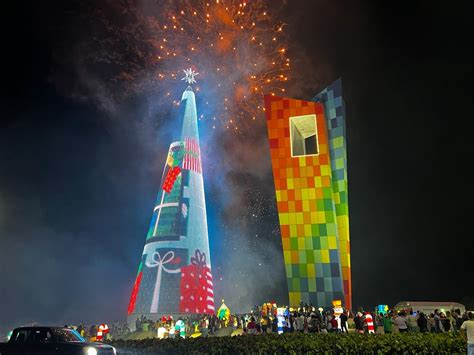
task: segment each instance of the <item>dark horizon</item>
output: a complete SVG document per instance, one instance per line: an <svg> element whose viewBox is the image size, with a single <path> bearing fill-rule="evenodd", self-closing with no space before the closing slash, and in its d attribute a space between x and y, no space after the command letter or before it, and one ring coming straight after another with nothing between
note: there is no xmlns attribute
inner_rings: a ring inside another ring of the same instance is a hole
<svg viewBox="0 0 474 355"><path fill-rule="evenodd" d="M47 323L92 322L124 319L168 146L179 123L172 120L174 113L159 110L163 89L135 95L122 102L112 99L92 67L77 68L77 57L94 55L80 51L84 39L102 35L93 17L95 7L113 11L108 1L52 2L8 9L8 20L2 23L4 38L2 101L3 111L0 129L0 333L32 320ZM470 230L473 207L471 158L474 152L472 105L473 60L470 50L468 11L424 1L388 4L368 1L291 1L278 13L287 25L293 68L292 81L285 96L308 100L336 79L342 77L347 123L349 203L354 308L409 301L456 301L474 309L474 288L471 265L474 243ZM199 128L206 146L203 152L204 177L217 305L223 297L231 310L242 312L252 305L274 299L282 303L288 302L265 122L263 116L247 131L238 135L224 131L213 132L210 123L202 121ZM198 99L198 111L204 110L204 103ZM173 90L185 90L182 81Z"/></svg>

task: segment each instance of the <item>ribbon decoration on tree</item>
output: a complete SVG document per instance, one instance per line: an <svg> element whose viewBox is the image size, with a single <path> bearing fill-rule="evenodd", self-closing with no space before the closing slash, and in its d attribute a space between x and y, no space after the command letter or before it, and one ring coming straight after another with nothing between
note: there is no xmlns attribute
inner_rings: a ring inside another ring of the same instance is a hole
<svg viewBox="0 0 474 355"><path fill-rule="evenodd" d="M205 253L200 253L202 252L198 249L196 249L195 254L194 256L190 258L191 264L202 267L205 267L206 265L206 257Z"/></svg>
<svg viewBox="0 0 474 355"><path fill-rule="evenodd" d="M155 251L151 256L151 260L146 260L146 266L150 268L157 267L157 274L150 311L150 313L157 313L158 309L159 301L160 288L161 284L162 272L163 270L168 273L173 274L180 273L180 268L175 270L166 269L165 265L172 262L174 260L175 256L173 251L169 251L162 257L159 252Z"/></svg>

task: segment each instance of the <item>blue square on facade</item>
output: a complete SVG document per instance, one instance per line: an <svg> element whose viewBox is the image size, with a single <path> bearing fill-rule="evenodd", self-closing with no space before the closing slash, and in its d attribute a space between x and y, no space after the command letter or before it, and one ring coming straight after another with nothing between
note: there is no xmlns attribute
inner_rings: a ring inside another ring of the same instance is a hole
<svg viewBox="0 0 474 355"><path fill-rule="evenodd" d="M292 276L295 277L300 277L299 264L295 265L292 265Z"/></svg>
<svg viewBox="0 0 474 355"><path fill-rule="evenodd" d="M318 304L317 293L318 292L308 292L309 303L313 305L317 305Z"/></svg>
<svg viewBox="0 0 474 355"><path fill-rule="evenodd" d="M300 281L300 291L303 292L308 292L308 283L307 278L301 278Z"/></svg>
<svg viewBox="0 0 474 355"><path fill-rule="evenodd" d="M338 251L334 249L330 250L329 249L329 254L331 262L332 261L334 261L335 264L337 264L336 261L338 261ZM333 264L332 262L331 266ZM332 275L332 272L331 273Z"/></svg>
<svg viewBox="0 0 474 355"><path fill-rule="evenodd" d="M320 276L318 277L322 277L324 276L323 273L323 268L321 263L317 263L316 266L316 275Z"/></svg>
<svg viewBox="0 0 474 355"><path fill-rule="evenodd" d="M327 306L326 305L326 301L325 292L317 292L317 305L323 307Z"/></svg>
<svg viewBox="0 0 474 355"><path fill-rule="evenodd" d="M326 277L324 278L325 292L331 291L331 292L333 291L332 286L332 278L330 277Z"/></svg>
<svg viewBox="0 0 474 355"><path fill-rule="evenodd" d="M336 263L332 263L330 264L331 266L331 276L334 277L339 277L340 275L339 265Z"/></svg>
<svg viewBox="0 0 474 355"><path fill-rule="evenodd" d="M342 294L342 283L340 278L339 277L335 277L334 279L333 277L332 283L333 291L336 292L341 292Z"/></svg>
<svg viewBox="0 0 474 355"><path fill-rule="evenodd" d="M324 289L324 278L322 277L316 277L316 290L321 291L325 290Z"/></svg>
<svg viewBox="0 0 474 355"><path fill-rule="evenodd" d="M324 265L323 263L323 275L326 279L326 277L330 277L331 275L331 273L330 264L325 263Z"/></svg>

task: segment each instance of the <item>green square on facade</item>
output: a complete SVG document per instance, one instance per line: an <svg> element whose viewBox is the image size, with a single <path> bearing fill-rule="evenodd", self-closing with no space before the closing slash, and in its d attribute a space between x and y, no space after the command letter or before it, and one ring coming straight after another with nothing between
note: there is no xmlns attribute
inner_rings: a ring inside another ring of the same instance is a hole
<svg viewBox="0 0 474 355"><path fill-rule="evenodd" d="M345 191L341 191L339 195L340 197L340 203L347 203L347 192Z"/></svg>
<svg viewBox="0 0 474 355"><path fill-rule="evenodd" d="M346 213L346 208L345 204L337 204L336 207L336 215L340 216L341 215L345 215Z"/></svg>
<svg viewBox="0 0 474 355"><path fill-rule="evenodd" d="M315 278L308 278L308 291L311 292L316 292L316 282Z"/></svg>
<svg viewBox="0 0 474 355"><path fill-rule="evenodd" d="M319 228L320 234L318 235L323 236L327 236L328 234L326 224L319 224Z"/></svg>
<svg viewBox="0 0 474 355"><path fill-rule="evenodd" d="M332 211L330 212L325 212L326 221L327 225L329 223L335 223L335 219L334 212Z"/></svg>
<svg viewBox="0 0 474 355"><path fill-rule="evenodd" d="M317 202L316 203L317 211L324 211L324 201L323 199L319 199L315 201Z"/></svg>
<svg viewBox="0 0 474 355"><path fill-rule="evenodd" d="M290 237L290 242L291 250L295 251L298 250L298 238L294 237Z"/></svg>
<svg viewBox="0 0 474 355"><path fill-rule="evenodd" d="M332 195L332 188L330 187L323 187L323 197L326 199L331 199Z"/></svg>
<svg viewBox="0 0 474 355"><path fill-rule="evenodd" d="M317 237L313 237L313 249L318 250L322 249L321 248L320 238L319 236Z"/></svg>
<svg viewBox="0 0 474 355"><path fill-rule="evenodd" d="M299 252L298 250L299 256L299 263L302 264L306 264L306 251L304 250L300 250Z"/></svg>
<svg viewBox="0 0 474 355"><path fill-rule="evenodd" d="M330 236L335 236L337 233L337 229L335 224L333 223L328 223L327 225L326 223L327 235Z"/></svg>
<svg viewBox="0 0 474 355"><path fill-rule="evenodd" d="M306 263L304 264L300 264L299 266L300 276L303 277L307 277L308 275L307 271L307 267Z"/></svg>
<svg viewBox="0 0 474 355"><path fill-rule="evenodd" d="M312 236L318 236L320 235L319 226L318 224L312 224L311 226L312 232ZM314 246L314 242L313 240L313 244Z"/></svg>
<svg viewBox="0 0 474 355"><path fill-rule="evenodd" d="M325 198L324 201L324 210L327 211L332 211L333 207L333 203L332 199L329 199Z"/></svg>
<svg viewBox="0 0 474 355"><path fill-rule="evenodd" d="M292 281L292 287L293 285L292 289L293 291L298 292L301 290L300 285L300 279L298 278L294 278L290 281Z"/></svg>
<svg viewBox="0 0 474 355"><path fill-rule="evenodd" d="M308 264L313 264L314 262L314 255L313 250L307 250L306 253L306 260Z"/></svg>
<svg viewBox="0 0 474 355"><path fill-rule="evenodd" d="M328 248L328 241L326 236L321 236L323 237L320 237L321 250L327 250Z"/></svg>

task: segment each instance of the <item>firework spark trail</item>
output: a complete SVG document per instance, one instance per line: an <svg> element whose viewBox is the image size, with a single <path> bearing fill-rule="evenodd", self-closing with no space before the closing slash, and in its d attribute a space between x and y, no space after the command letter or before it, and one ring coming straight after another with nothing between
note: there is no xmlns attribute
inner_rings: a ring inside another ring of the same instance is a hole
<svg viewBox="0 0 474 355"><path fill-rule="evenodd" d="M178 1L145 1L138 6L134 1L111 2L99 15L107 31L107 36L99 41L100 49L94 60L114 66L116 73L112 76L114 84L124 83L122 91L125 95L155 87L175 105L179 105L180 80L183 75L182 69L191 67L200 73L195 91L199 91L206 107L201 118L213 120L213 128L240 130L248 127L252 121L263 118L263 93L282 95L289 79L290 61L287 55L283 23L276 22L272 18L279 10L271 10L263 0L246 2L230 0L196 1L188 0Z"/></svg>

